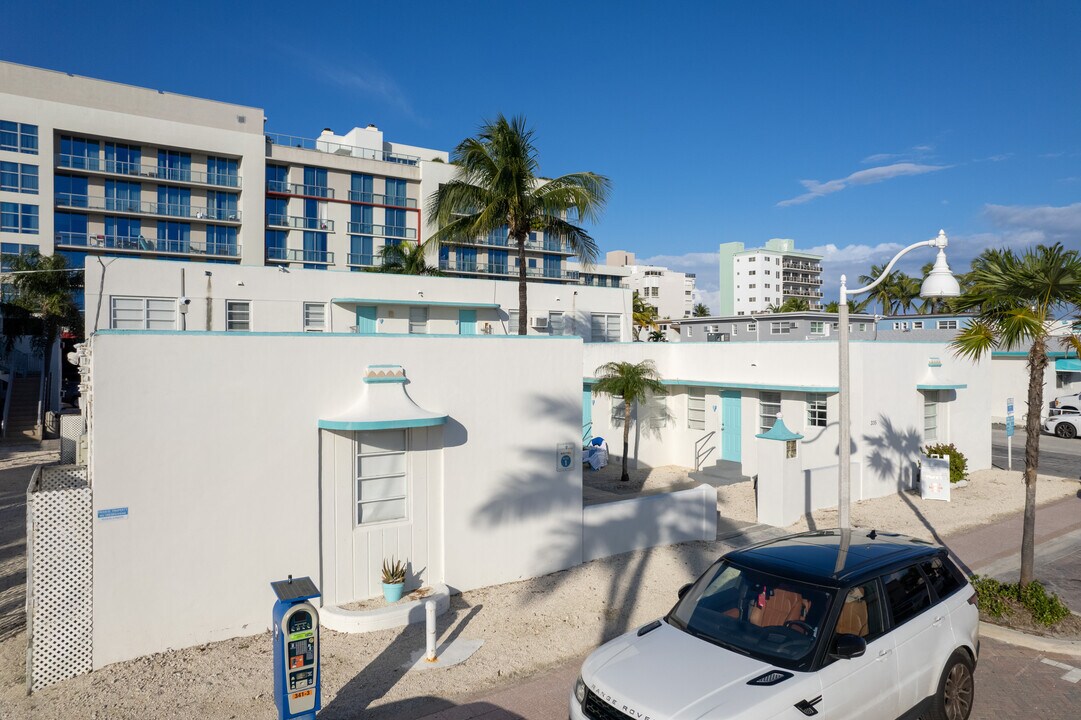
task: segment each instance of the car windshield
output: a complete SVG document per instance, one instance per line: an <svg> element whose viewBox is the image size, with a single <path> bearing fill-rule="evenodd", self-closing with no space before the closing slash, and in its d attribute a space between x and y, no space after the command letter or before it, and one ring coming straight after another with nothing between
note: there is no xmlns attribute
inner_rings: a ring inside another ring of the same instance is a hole
<svg viewBox="0 0 1081 720"><path fill-rule="evenodd" d="M668 615L667 620L673 626L702 639L734 651L789 668L800 669L810 664L833 594L830 590L739 567L721 560L708 570L688 591Z"/></svg>

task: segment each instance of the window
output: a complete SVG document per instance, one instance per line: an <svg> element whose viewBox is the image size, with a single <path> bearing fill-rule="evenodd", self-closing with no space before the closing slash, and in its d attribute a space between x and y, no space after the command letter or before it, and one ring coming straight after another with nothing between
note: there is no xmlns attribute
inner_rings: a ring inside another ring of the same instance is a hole
<svg viewBox="0 0 1081 720"><path fill-rule="evenodd" d="M162 252L186 253L190 252L190 223L168 222L158 220L157 225L157 249Z"/></svg>
<svg viewBox="0 0 1081 720"><path fill-rule="evenodd" d="M764 433L772 428L781 409L781 400L780 393L774 392L759 392L760 408L759 407L760 418L760 432Z"/></svg>
<svg viewBox="0 0 1081 720"><path fill-rule="evenodd" d="M406 211L399 209L385 209L385 234L390 237L394 237L403 238L407 237L406 218Z"/></svg>
<svg viewBox="0 0 1081 720"><path fill-rule="evenodd" d="M937 329L947 329L956 330L958 327L958 323L956 319L951 320L941 320L937 321Z"/></svg>
<svg viewBox="0 0 1081 720"><path fill-rule="evenodd" d="M0 120L0 150L16 151L31 154L38 154L38 129L36 125Z"/></svg>
<svg viewBox="0 0 1081 720"><path fill-rule="evenodd" d="M140 146L109 142L105 142L105 168L107 172L131 175L138 175L141 170L141 150Z"/></svg>
<svg viewBox="0 0 1081 720"><path fill-rule="evenodd" d="M924 391L924 431L923 435L925 443L935 442L939 439L938 422L938 413L939 391Z"/></svg>
<svg viewBox="0 0 1081 720"><path fill-rule="evenodd" d="M754 270L752 270L748 272L748 275L756 275L756 271Z"/></svg>
<svg viewBox="0 0 1081 720"><path fill-rule="evenodd" d="M752 283L748 285L748 289L754 289L758 286L754 283Z"/></svg>
<svg viewBox="0 0 1081 720"><path fill-rule="evenodd" d="M667 424L668 415L667 406L667 393L655 395L650 393L645 404L648 414L648 427L655 429L664 428Z"/></svg>
<svg viewBox="0 0 1081 720"><path fill-rule="evenodd" d="M867 323L862 323L862 322L857 324L857 330L860 332L866 332L867 330Z"/></svg>
<svg viewBox="0 0 1081 720"><path fill-rule="evenodd" d="M912 329L923 329L924 327L924 322L922 321L913 321L912 324Z"/></svg>
<svg viewBox="0 0 1081 720"><path fill-rule="evenodd" d="M612 424L622 426L625 419L624 401L622 396L614 395L611 398L611 418Z"/></svg>
<svg viewBox="0 0 1081 720"><path fill-rule="evenodd" d="M160 185L157 189L157 214L181 217L191 217L191 192L189 188L184 188ZM116 186L116 201L119 205L125 200L136 203L134 207L137 207L139 183L109 182L106 187L106 193L108 198L110 186ZM117 209L125 209L123 206ZM125 186L122 190L121 186Z"/></svg>
<svg viewBox="0 0 1081 720"><path fill-rule="evenodd" d="M38 206L34 205L3 202L5 203L0 203L0 231L17 233L38 234Z"/></svg>
<svg viewBox="0 0 1081 720"><path fill-rule="evenodd" d="M386 178L386 204L402 206L406 205L407 189L407 185L406 180L402 179Z"/></svg>
<svg viewBox="0 0 1081 720"><path fill-rule="evenodd" d="M811 321L810 326L810 330L811 334L816 335L825 335L825 321Z"/></svg>
<svg viewBox="0 0 1081 720"><path fill-rule="evenodd" d="M807 394L807 425L810 427L826 427L827 423L827 398L825 394Z"/></svg>
<svg viewBox="0 0 1081 720"><path fill-rule="evenodd" d="M385 431L359 432L355 435L356 456L356 524L361 525L405 519L407 515L407 481L406 430L389 430Z"/></svg>
<svg viewBox="0 0 1081 720"><path fill-rule="evenodd" d="M939 599L943 599L951 595L963 585L955 568L941 557L936 557L921 564L920 567Z"/></svg>
<svg viewBox="0 0 1081 720"><path fill-rule="evenodd" d="M237 227L231 227L211 225L207 225L206 232L206 253L210 255L221 255L233 257L238 256Z"/></svg>
<svg viewBox="0 0 1081 720"><path fill-rule="evenodd" d="M411 306L409 309L409 334L426 334L428 331L427 327L428 319L428 307L424 306Z"/></svg>
<svg viewBox="0 0 1081 720"><path fill-rule="evenodd" d="M234 159L210 156L207 157L207 182L211 184L222 186L235 187L239 186L238 171L238 161Z"/></svg>
<svg viewBox="0 0 1081 720"><path fill-rule="evenodd" d="M790 334L791 330L795 327L795 323L790 321L774 321L770 323L770 334Z"/></svg>
<svg viewBox="0 0 1081 720"><path fill-rule="evenodd" d="M163 150L159 150L157 176L163 179L191 182L191 157L190 153Z"/></svg>
<svg viewBox="0 0 1081 720"><path fill-rule="evenodd" d="M38 194L38 168L34 165L22 164L11 162L0 162L0 191L22 192L28 194Z"/></svg>
<svg viewBox="0 0 1081 720"><path fill-rule="evenodd" d="M519 328L519 313L517 309L508 310L508 321L507 325L508 329L508 334L517 335Z"/></svg>
<svg viewBox="0 0 1081 720"><path fill-rule="evenodd" d="M251 310L249 301L226 300L226 331L251 331Z"/></svg>
<svg viewBox="0 0 1081 720"><path fill-rule="evenodd" d="M565 321L563 312L553 311L548 312L548 335L563 335L565 331Z"/></svg>
<svg viewBox="0 0 1081 720"><path fill-rule="evenodd" d="M325 331L325 303L305 302L303 305L303 328L305 332L321 332Z"/></svg>
<svg viewBox="0 0 1081 720"><path fill-rule="evenodd" d="M757 323L753 322L751 322L747 324L747 331L752 333L757 332Z"/></svg>
<svg viewBox="0 0 1081 720"><path fill-rule="evenodd" d="M916 616L932 604L927 582L917 567L913 566L888 575L883 578L886 594L893 617L893 625L897 626Z"/></svg>
<svg viewBox="0 0 1081 720"><path fill-rule="evenodd" d="M266 181L266 188L268 192L289 193L288 180L288 167L268 164L265 169Z"/></svg>
<svg viewBox="0 0 1081 720"><path fill-rule="evenodd" d="M882 610L882 605L877 582L872 581L852 588L847 591L835 628L835 635L844 634L857 635L870 642L882 635L885 629Z"/></svg>
<svg viewBox="0 0 1081 720"><path fill-rule="evenodd" d="M768 289L771 287L770 283L765 283L764 286L764 288ZM768 275L768 270L767 273Z"/></svg>
<svg viewBox="0 0 1081 720"><path fill-rule="evenodd" d="M687 403L687 425L688 429L701 430L705 430L705 392L704 388L693 388L688 388Z"/></svg>
<svg viewBox="0 0 1081 720"><path fill-rule="evenodd" d="M266 260L283 260L287 258L287 232L279 230L266 230L265 234Z"/></svg>
<svg viewBox="0 0 1081 720"><path fill-rule="evenodd" d="M620 315L616 314L591 314L591 336L592 342L618 342L621 340Z"/></svg>
<svg viewBox="0 0 1081 720"><path fill-rule="evenodd" d="M307 196L322 197L324 198L332 196L327 185L327 170L324 168L304 167L303 171L304 177L304 183L301 194Z"/></svg>
<svg viewBox="0 0 1081 720"><path fill-rule="evenodd" d="M171 330L176 328L176 298L111 297L110 327L114 329L129 330Z"/></svg>

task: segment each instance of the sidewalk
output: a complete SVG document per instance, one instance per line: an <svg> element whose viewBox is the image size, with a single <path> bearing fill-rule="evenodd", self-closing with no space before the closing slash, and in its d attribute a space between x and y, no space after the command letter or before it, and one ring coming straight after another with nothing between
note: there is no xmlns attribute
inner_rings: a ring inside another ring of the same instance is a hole
<svg viewBox="0 0 1081 720"><path fill-rule="evenodd" d="M543 720L566 717L569 693L584 658L578 658L520 683L464 700L460 705L422 717L426 720ZM944 543L969 571L977 572L984 567L1001 567L1012 556L1017 556L1019 565L1022 518L1019 514L990 525L944 537ZM1069 497L1038 508L1036 523L1037 555L1042 544L1081 529L1081 497ZM721 540L726 545L739 544L737 535ZM761 533L752 533L746 541L755 541Z"/></svg>

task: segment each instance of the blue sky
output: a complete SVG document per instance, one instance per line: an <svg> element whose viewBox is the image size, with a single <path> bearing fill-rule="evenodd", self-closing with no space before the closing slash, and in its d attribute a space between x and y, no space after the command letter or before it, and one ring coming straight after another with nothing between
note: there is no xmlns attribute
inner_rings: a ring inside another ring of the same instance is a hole
<svg viewBox="0 0 1081 720"><path fill-rule="evenodd" d="M984 247L1060 240L1077 249L1081 241L1081 2L778 2L764 3L512 2L301 3L194 0L184 3L129 2L92 3L42 0L7 7L0 59L264 108L271 131L306 136L376 123L390 140L448 150L494 113L524 114L536 130L543 174L590 170L609 175L615 188L607 213L593 232L603 250L626 248L644 259L697 273L707 301L714 301L717 243L737 240L756 247L771 237L794 237L798 248L824 252L828 297L836 296L836 278L887 260L899 248L947 229L951 262L959 270ZM910 255L909 272L934 257L929 251Z"/></svg>

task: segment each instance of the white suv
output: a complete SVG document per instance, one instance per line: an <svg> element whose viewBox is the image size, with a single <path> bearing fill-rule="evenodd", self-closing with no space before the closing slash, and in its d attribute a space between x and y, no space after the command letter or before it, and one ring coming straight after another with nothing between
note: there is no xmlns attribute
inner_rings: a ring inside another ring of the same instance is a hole
<svg viewBox="0 0 1081 720"><path fill-rule="evenodd" d="M734 551L719 559L697 581L680 589L678 602L666 616L605 644L588 657L569 699L571 720L797 719L821 714L830 720L911 718L965 720L971 712L979 641L975 592L943 548L909 537L863 530L829 530L798 534Z"/></svg>

